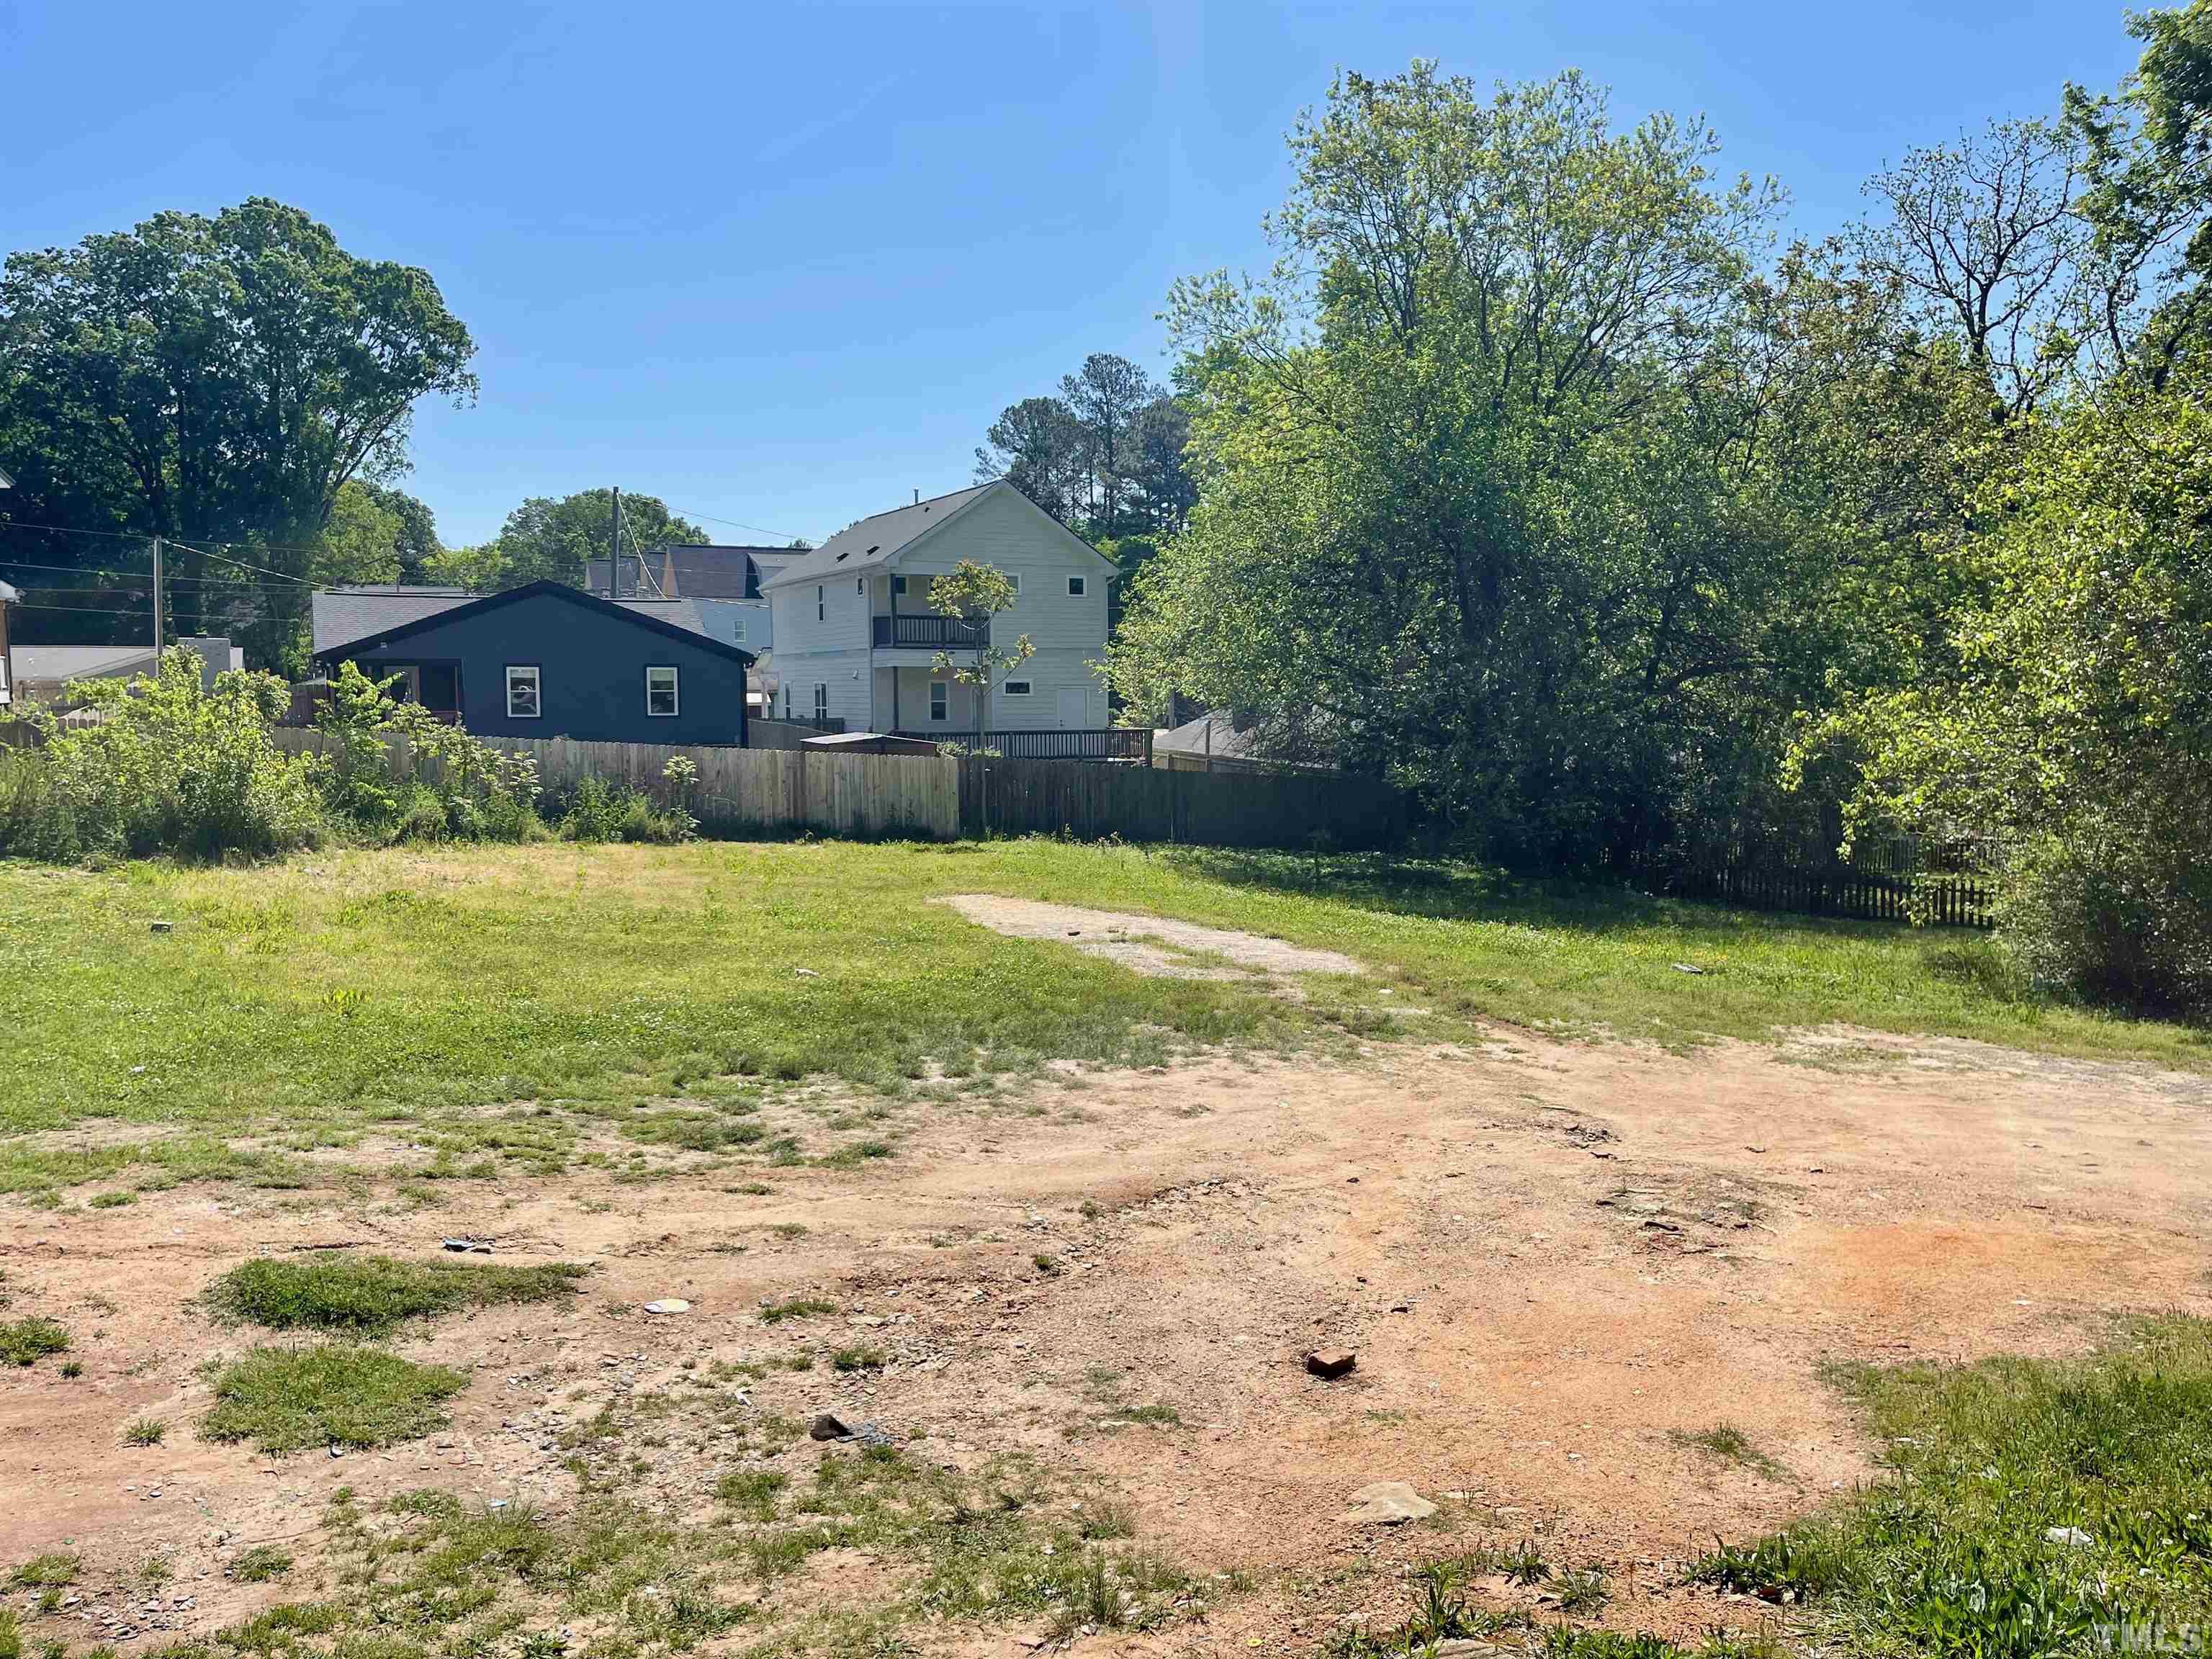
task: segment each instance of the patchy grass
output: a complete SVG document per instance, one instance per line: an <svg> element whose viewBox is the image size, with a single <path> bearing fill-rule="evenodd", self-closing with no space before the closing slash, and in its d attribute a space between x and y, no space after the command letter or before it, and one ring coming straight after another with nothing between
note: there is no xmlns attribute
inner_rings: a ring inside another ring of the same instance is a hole
<svg viewBox="0 0 2212 1659"><path fill-rule="evenodd" d="M562 1165L584 1132L611 1129L671 1158L721 1157L801 1164L808 1151L761 1135L743 1109L775 1083L820 1074L884 1092L983 1090L1060 1060L1152 1065L1202 1044L1337 1045L1389 1028L1443 1031L1473 1018L1681 1044L1833 1022L2212 1067L2212 1031L2106 1017L2039 1000L2012 984L1984 938L1746 913L1587 887L1513 880L1468 864L1089 847L1037 840L945 847L837 843L435 848L338 853L239 870L128 864L99 872L0 865L0 945L26 990L11 1009L11 1060L0 1079L0 1191L37 1194L118 1176L133 1189L205 1178L298 1184L293 1152L344 1145L376 1126L403 1121L433 1155L422 1180ZM1002 938L931 901L979 890L1173 916L1348 952L1370 966L1367 979L1320 983L1301 1006L1249 982L1145 978L1060 944ZM618 994L579 1005L545 960L588 961ZM67 1146L39 1136L95 1117L125 1133ZM891 1142L863 1139L823 1154L837 1163L881 1157ZM149 934L148 915L173 918L173 933Z"/></svg>
<svg viewBox="0 0 2212 1659"><path fill-rule="evenodd" d="M447 1425L439 1405L466 1386L466 1376L450 1368L411 1363L375 1348L337 1344L305 1348L258 1347L215 1377L216 1405L201 1421L202 1437L219 1442L252 1441L259 1451L273 1453L320 1447L374 1448L422 1436Z"/></svg>
<svg viewBox="0 0 2212 1659"><path fill-rule="evenodd" d="M64 1587L76 1582L81 1565L80 1557L73 1553L52 1553L35 1557L17 1565L10 1576L16 1585L29 1588Z"/></svg>
<svg viewBox="0 0 2212 1659"><path fill-rule="evenodd" d="M1789 1481L1792 1478L1785 1467L1754 1445L1738 1426L1724 1422L1706 1430L1694 1431L1672 1431L1668 1437L1670 1443L1685 1449L1694 1450L1719 1462L1746 1468L1776 1481Z"/></svg>
<svg viewBox="0 0 2212 1659"><path fill-rule="evenodd" d="M66 1329L56 1321L41 1317L28 1317L0 1325L0 1364L20 1367L30 1366L41 1358L68 1351L70 1345Z"/></svg>
<svg viewBox="0 0 2212 1659"><path fill-rule="evenodd" d="M865 1347L848 1347L836 1350L831 1356L832 1369L837 1372L847 1374L879 1370L886 1364L886 1358L880 1351Z"/></svg>
<svg viewBox="0 0 2212 1659"><path fill-rule="evenodd" d="M801 1297L765 1305L759 1310L758 1316L762 1322L771 1326L783 1322L816 1317L836 1312L836 1304L820 1298Z"/></svg>
<svg viewBox="0 0 2212 1659"><path fill-rule="evenodd" d="M149 1417L140 1417L127 1425L124 1432L124 1439L126 1444L137 1447L159 1446L165 1439L169 1425L164 1419Z"/></svg>
<svg viewBox="0 0 2212 1659"><path fill-rule="evenodd" d="M573 1293L588 1267L564 1261L540 1266L496 1265L456 1258L405 1261L388 1257L318 1253L311 1256L263 1258L242 1264L216 1280L205 1291L205 1302L217 1316L277 1330L307 1328L370 1336L385 1334L405 1321L471 1307L539 1301Z"/></svg>
<svg viewBox="0 0 2212 1659"><path fill-rule="evenodd" d="M242 1552L230 1565L229 1574L240 1583L257 1583L273 1581L288 1575L295 1564L295 1558L283 1548L270 1545L258 1545Z"/></svg>
<svg viewBox="0 0 2212 1659"><path fill-rule="evenodd" d="M1859 1401L1894 1476L1755 1544L1723 1547L1698 1565L1698 1577L1723 1588L1804 1606L1825 1652L1874 1658L1901 1652L2014 1655L2098 1650L2171 1651L2185 1632L2212 1628L2212 1322L2179 1318L2142 1323L2113 1346L2082 1358L2051 1362L2001 1358L1964 1367L1856 1368L1836 1376Z"/></svg>

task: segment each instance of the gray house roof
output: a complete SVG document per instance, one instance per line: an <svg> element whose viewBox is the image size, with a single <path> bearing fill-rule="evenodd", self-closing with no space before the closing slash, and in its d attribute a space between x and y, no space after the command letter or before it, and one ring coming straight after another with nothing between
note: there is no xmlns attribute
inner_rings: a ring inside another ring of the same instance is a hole
<svg viewBox="0 0 2212 1659"><path fill-rule="evenodd" d="M17 680L27 683L112 677L120 674L153 672L156 656L150 642L133 645L15 645L12 651Z"/></svg>
<svg viewBox="0 0 2212 1659"><path fill-rule="evenodd" d="M319 589L311 595L311 652L317 656L359 639L469 603L474 596L459 587L374 586Z"/></svg>
<svg viewBox="0 0 2212 1659"><path fill-rule="evenodd" d="M317 658L351 644L477 601L483 597L459 588L419 586L354 586L316 591L311 597L312 653ZM663 600L647 599L617 601L622 608L649 619L690 633L713 637L690 599Z"/></svg>
<svg viewBox="0 0 2212 1659"><path fill-rule="evenodd" d="M624 594L649 596L664 589L680 599L757 599L761 582L786 559L799 556L796 550L749 544L675 544L645 555L641 572L638 556L625 554L619 562L621 590ZM607 589L608 561L603 557L586 561L586 590L604 598ZM673 587L668 587L667 566L672 560L675 568Z"/></svg>
<svg viewBox="0 0 2212 1659"><path fill-rule="evenodd" d="M1012 487L1000 479L866 517L828 539L819 548L803 554L773 576L763 575L763 587L774 588L798 582L816 581L884 566L908 545L943 524L990 490Z"/></svg>

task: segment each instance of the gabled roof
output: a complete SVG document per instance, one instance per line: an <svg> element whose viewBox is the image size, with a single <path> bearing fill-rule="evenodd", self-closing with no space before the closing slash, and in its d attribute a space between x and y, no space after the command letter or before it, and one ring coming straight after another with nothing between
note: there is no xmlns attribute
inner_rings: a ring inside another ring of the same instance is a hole
<svg viewBox="0 0 2212 1659"><path fill-rule="evenodd" d="M1011 487L998 480L890 510L857 521L763 582L767 588L845 575L884 566L904 548L947 522L992 489Z"/></svg>
<svg viewBox="0 0 2212 1659"><path fill-rule="evenodd" d="M408 622L422 619L469 603L473 596L459 587L422 586L359 586L316 590L311 596L311 653L317 655Z"/></svg>
<svg viewBox="0 0 2212 1659"><path fill-rule="evenodd" d="M470 599L434 612L348 641L335 649L350 653L392 645L446 623L507 606L526 598L543 597L586 608L748 665L754 662L754 654L720 641L698 629L696 613L689 610L690 627L667 617L667 602L614 602L595 597L566 583L544 580L478 599Z"/></svg>
<svg viewBox="0 0 2212 1659"><path fill-rule="evenodd" d="M618 564L622 592L631 597L672 597L682 599L758 599L761 583L786 559L800 556L803 550L744 544L675 544L644 555L641 571L638 556L623 554ZM586 588L594 594L605 594L609 560L600 557L586 561ZM665 593L666 566L672 558L675 585Z"/></svg>
<svg viewBox="0 0 2212 1659"><path fill-rule="evenodd" d="M150 642L131 645L15 645L12 651L16 677L24 683L106 678L126 672L151 672L156 661L154 647Z"/></svg>

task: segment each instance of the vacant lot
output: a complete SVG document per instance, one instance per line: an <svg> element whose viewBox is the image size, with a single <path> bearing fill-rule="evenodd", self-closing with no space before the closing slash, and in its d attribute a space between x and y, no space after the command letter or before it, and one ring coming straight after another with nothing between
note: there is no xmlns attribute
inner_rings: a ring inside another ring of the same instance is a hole
<svg viewBox="0 0 2212 1659"><path fill-rule="evenodd" d="M727 1652L1354 1652L1455 1632L1528 1647L1641 1630L1720 1653L1812 1629L1856 1643L1845 1495L1942 1425L1973 1422L2078 1469L2124 1462L2002 1429L2005 1411L2097 1395L2036 1370L2126 1338L2125 1316L2212 1314L2201 1261L2212 1182L2203 1034L2052 1008L2014 994L1985 942L1505 886L1467 869L1144 854L1031 842L986 848L725 847L344 855L258 871L0 872L0 930L19 975L1 1088L1 1489L41 1494L0 1516L1 1644L463 1656ZM2021 1583L2122 1577L2122 1547L2197 1562L2196 1534L2136 1537L2047 1471L1976 1451L2044 1504L2007 1567ZM1353 1492L1407 1481L1437 1510L1400 1528L1345 1519ZM2202 1348L2181 1325L2143 1362L2201 1389ZM1893 1370L1996 1355L2029 1367L1985 1384ZM2130 1447L2197 1419L2187 1389L2123 1434ZM2201 1480L2186 1460L2142 1474L2144 1514ZM1300 1364L1310 1348L1355 1349L1357 1370L1324 1382ZM1797 1544L1691 1564L1800 1521ZM1973 1387L1972 1412L1911 1391ZM810 1439L824 1411L858 1437Z"/></svg>

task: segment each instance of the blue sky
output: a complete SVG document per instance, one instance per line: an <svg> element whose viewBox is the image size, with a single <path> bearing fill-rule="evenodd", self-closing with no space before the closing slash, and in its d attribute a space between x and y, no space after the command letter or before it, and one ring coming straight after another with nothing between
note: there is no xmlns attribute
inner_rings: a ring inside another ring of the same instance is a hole
<svg viewBox="0 0 2212 1659"><path fill-rule="evenodd" d="M981 433L1003 404L1052 387L1088 350L1118 350L1164 374L1160 303L1176 276L1262 262L1258 220L1284 194L1284 130L1340 66L1388 75L1419 54L1481 79L1537 77L1576 64L1613 87L1623 118L1657 107L1706 113L1722 133L1727 166L1780 179L1796 227L1819 234L1858 212L1860 181L1886 158L1996 114L2047 112L2066 78L2108 86L2134 61L2118 3L1862 3L1846 7L1614 0L1553 5L755 6L170 3L170 0L0 0L5 139L0 142L0 248L59 245L174 207L208 211L254 193L288 200L329 223L349 250L425 266L478 341L479 403L418 410L410 489L432 504L448 543L483 540L520 499L610 483L659 495L726 540L830 533L854 517L968 482Z"/></svg>

